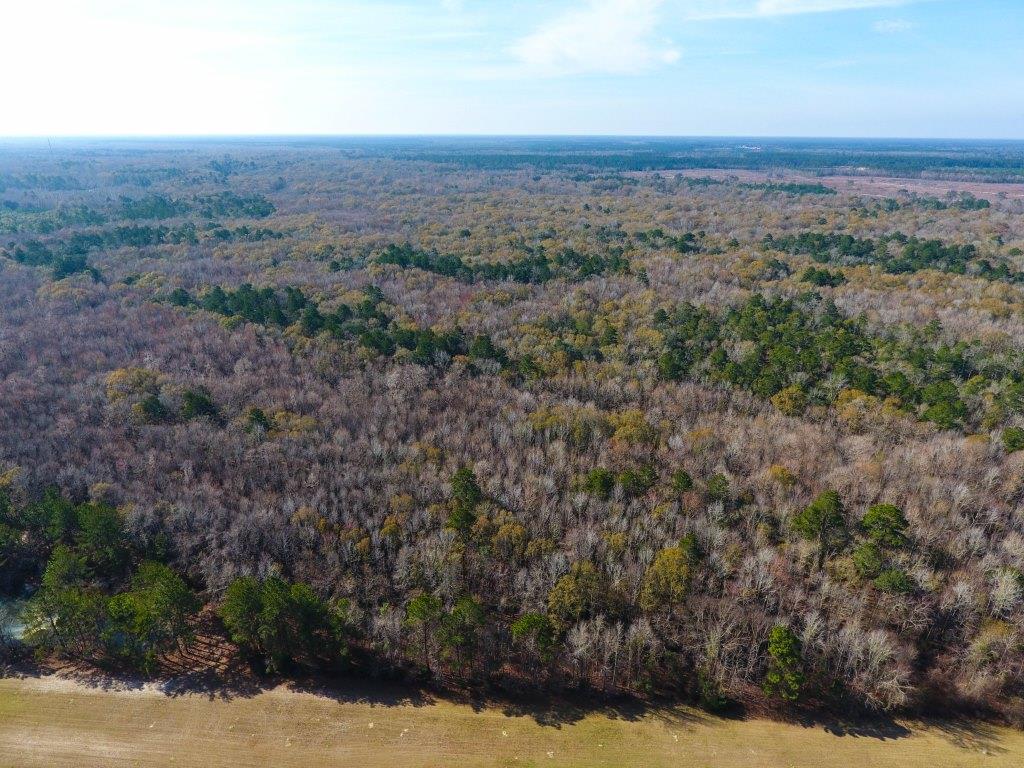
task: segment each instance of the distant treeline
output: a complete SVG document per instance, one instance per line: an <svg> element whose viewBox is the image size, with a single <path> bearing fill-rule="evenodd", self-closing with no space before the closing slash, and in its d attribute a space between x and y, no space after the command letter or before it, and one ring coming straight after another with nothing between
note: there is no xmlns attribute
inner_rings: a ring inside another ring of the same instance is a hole
<svg viewBox="0 0 1024 768"><path fill-rule="evenodd" d="M274 204L261 195L239 195L230 191L198 196L190 200L178 199L157 195L134 199L123 196L117 207L110 211L102 211L83 204L43 209L22 205L16 201L5 201L0 208L0 234L15 234L19 233L48 234L71 226L99 226L115 221L161 220L186 216L193 213L210 219L221 218L266 218L275 212Z"/></svg>
<svg viewBox="0 0 1024 768"><path fill-rule="evenodd" d="M820 183L796 182L743 182L735 185L739 188L744 189L781 193L793 195L837 195L837 190ZM699 177L680 177L680 181L688 187L697 188L716 186L725 186L731 183L735 179L718 179L706 176Z"/></svg>
<svg viewBox="0 0 1024 768"><path fill-rule="evenodd" d="M779 192L794 195L833 195L837 194L836 190L820 183L744 183L739 186L747 189L771 192Z"/></svg>
<svg viewBox="0 0 1024 768"><path fill-rule="evenodd" d="M190 201L169 198L161 195L155 195L139 199L121 198L121 215L127 219L163 219L182 216L194 211L209 218L222 218L241 217L264 218L274 213L275 208L271 202L261 195L240 195L231 191L199 196Z"/></svg>
<svg viewBox="0 0 1024 768"><path fill-rule="evenodd" d="M776 237L769 234L762 241L762 246L773 250L808 256L821 263L879 265L884 271L894 274L907 273L930 269L956 274L971 274L990 279L1003 279L1018 282L1024 280L1024 273L1012 269L1004 263L993 266L989 260L980 258L973 244L948 244L936 239L920 239L897 232L876 239L855 237L849 234L805 232L799 234Z"/></svg>
<svg viewBox="0 0 1024 768"><path fill-rule="evenodd" d="M962 193L944 200L933 196L914 196L909 199L886 198L876 203L876 207L887 212L893 212L905 209L918 209L936 211L954 210L967 211L978 211L987 209L991 207L991 202L983 198L978 198L969 193Z"/></svg>
<svg viewBox="0 0 1024 768"><path fill-rule="evenodd" d="M100 277L99 272L88 264L86 254L87 250L81 250L76 247L64 246L56 250L52 250L39 241L31 240L21 245L14 246L12 251L3 253L15 261L28 266L46 267L51 269L53 280L59 280L78 273L88 272L97 281Z"/></svg>
<svg viewBox="0 0 1024 768"><path fill-rule="evenodd" d="M10 189L19 190L35 189L51 191L58 191L79 190L83 188L77 178L60 175L28 173L24 174L14 174L0 173L0 192L4 192Z"/></svg>
<svg viewBox="0 0 1024 768"><path fill-rule="evenodd" d="M362 298L354 304L342 303L333 309L325 309L297 287L287 286L281 291L270 287L256 288L247 283L234 290L226 290L218 286L207 289L198 297L183 289L176 289L166 298L170 303L182 307L196 307L228 317L237 317L256 324L281 328L294 327L302 336L313 337L324 332L340 340L354 340L371 355L387 358L400 354L421 365L443 365L456 355L465 355L474 361L492 360L499 365L509 364L508 357L484 334L468 340L458 325L442 331L419 327L411 323L398 321L392 308L378 287L372 286L363 289Z"/></svg>
<svg viewBox="0 0 1024 768"><path fill-rule="evenodd" d="M654 324L667 338L657 365L663 379L703 378L740 387L770 400L782 411L796 415L812 404L843 406L843 402L868 396L873 404L912 413L945 429L997 424L1009 414L1024 413L1024 368L1020 360L987 351L979 344L958 343L951 345L936 342L937 327L907 330L909 341L871 331L862 319L844 317L831 302L772 299L756 293L742 306L719 313L683 302L671 313L659 309ZM982 413L966 404L983 401L982 393L996 393Z"/></svg>
<svg viewBox="0 0 1024 768"><path fill-rule="evenodd" d="M0 253L24 265L51 267L54 279L61 279L72 274L89 271L98 279L99 273L88 265L87 254L96 250L129 247L135 248L172 244L194 245L206 240L230 242L254 242L270 239L281 239L285 235L272 229L244 225L230 229L212 222L200 228L190 222L175 226L126 225L92 232L76 232L65 239L45 243L38 240L28 240L20 244L11 244L8 250Z"/></svg>
<svg viewBox="0 0 1024 768"><path fill-rule="evenodd" d="M563 248L556 256L549 256L543 248L529 249L527 255L514 260L503 262L468 262L456 255L424 251L407 243L403 245L390 244L376 259L376 263L400 266L404 268L417 268L467 282L478 280L510 280L521 283L542 283L560 277L572 280L580 280L593 276L611 274L631 275L631 264L622 254L622 248L611 248L608 254L583 254L571 248Z"/></svg>
<svg viewBox="0 0 1024 768"><path fill-rule="evenodd" d="M0 213L0 234L15 234L20 233L47 234L71 226L93 226L105 224L108 218L100 212L83 204L67 206L59 206L53 209L43 210L19 206L15 203L6 202Z"/></svg>
<svg viewBox="0 0 1024 768"><path fill-rule="evenodd" d="M1024 145L1019 142L956 143L936 141L855 141L811 140L789 141L752 139L742 142L735 140L657 139L630 141L618 140L525 139L500 141L406 140L352 142L353 151L364 156L441 163L486 170L514 170L528 168L551 170L572 167L625 171L688 170L710 168L771 171L782 168L812 172L846 172L912 176L929 173L974 176L1006 181L1024 178Z"/></svg>

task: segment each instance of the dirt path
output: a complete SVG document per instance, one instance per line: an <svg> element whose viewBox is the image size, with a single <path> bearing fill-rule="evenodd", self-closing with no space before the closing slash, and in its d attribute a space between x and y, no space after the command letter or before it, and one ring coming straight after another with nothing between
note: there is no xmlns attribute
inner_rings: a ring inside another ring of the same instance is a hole
<svg viewBox="0 0 1024 768"><path fill-rule="evenodd" d="M193 693L170 697L152 685L129 690L105 690L54 677L0 680L0 765L4 768L122 766L282 767L297 766L548 766L805 766L954 768L958 766L1020 766L1024 760L1024 733L981 724L935 725L896 723L875 730L716 719L686 707L658 713L560 713L512 712L498 708L480 708L444 701L402 700L361 691L341 692L333 697L294 692L284 687L232 699Z"/></svg>

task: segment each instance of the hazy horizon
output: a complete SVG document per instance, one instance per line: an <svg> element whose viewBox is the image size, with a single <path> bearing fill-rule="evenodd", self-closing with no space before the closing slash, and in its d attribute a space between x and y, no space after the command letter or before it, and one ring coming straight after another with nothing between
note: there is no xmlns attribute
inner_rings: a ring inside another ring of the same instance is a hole
<svg viewBox="0 0 1024 768"><path fill-rule="evenodd" d="M681 134L608 133L385 133L232 133L42 134L0 135L0 142L108 142L129 141L234 141L351 140L421 139L428 140L559 140L692 141L857 142L871 143L902 142L937 144L960 142L983 144L1024 144L1024 137L934 136L803 135Z"/></svg>

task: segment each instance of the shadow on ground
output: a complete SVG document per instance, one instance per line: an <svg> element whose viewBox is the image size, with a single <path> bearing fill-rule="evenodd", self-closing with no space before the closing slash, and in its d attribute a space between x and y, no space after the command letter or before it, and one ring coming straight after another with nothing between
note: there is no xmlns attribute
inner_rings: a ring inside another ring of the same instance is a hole
<svg viewBox="0 0 1024 768"><path fill-rule="evenodd" d="M1002 754L1008 750L1000 744L999 730L991 724L981 720L961 719L946 720L931 718L923 721L926 727L941 734L951 743L959 748L976 752L987 755Z"/></svg>
<svg viewBox="0 0 1024 768"><path fill-rule="evenodd" d="M170 698L197 696L224 701L251 698L282 687L297 693L304 693L338 702L387 707L424 706L443 698L452 698L413 683L343 676L297 677L257 676L242 662L220 669L207 669L151 678L99 669L85 664L37 662L27 662L0 668L0 676L15 679L40 679L54 676L102 692L130 692L148 689L159 692Z"/></svg>
<svg viewBox="0 0 1024 768"><path fill-rule="evenodd" d="M576 723L590 716L602 716L613 720L634 721L651 718L658 719L669 725L683 727L708 721L711 716L676 702L662 702L623 697L596 699L597 693L590 697L583 694L565 694L557 697L494 697L472 701L473 709L496 708L508 717L528 717L544 727L558 728Z"/></svg>
<svg viewBox="0 0 1024 768"><path fill-rule="evenodd" d="M826 713L802 713L793 720L798 724L810 728L821 728L829 734L841 737L868 738L883 741L894 740L908 737L913 734L910 729L883 713L847 717Z"/></svg>
<svg viewBox="0 0 1024 768"><path fill-rule="evenodd" d="M387 707L424 706L441 701L463 704L478 712L494 708L508 717L528 717L541 726L559 729L594 715L627 722L654 718L674 728L692 727L724 718L749 719L741 707L729 713L712 715L676 701L643 700L627 697L597 698L600 694L517 695L507 694L476 695L457 690L444 690L421 685L413 681L381 680L349 676L294 678L260 677L236 657L227 662L196 671L185 671L157 680L107 672L85 665L28 662L0 669L0 677L25 678L59 677L102 691L136 691L150 688L170 697L197 695L225 701L252 697L283 686L296 693L306 693L342 703ZM844 716L824 711L799 713L779 720L810 728L820 728L834 736L890 741L910 737L915 731L883 713L857 713ZM998 728L986 720L967 717L948 718L928 717L914 720L911 724L940 735L956 747L983 755L1005 754ZM772 713L757 713L754 717L772 717Z"/></svg>
<svg viewBox="0 0 1024 768"><path fill-rule="evenodd" d="M979 717L957 715L946 718L934 717L917 718L909 724L918 726L917 731L931 731L939 734L956 747L973 752L992 755L1005 753L1006 749L1002 746L999 729L992 723ZM820 727L830 734L841 737L868 738L883 741L906 738L914 734L913 730L881 712L850 717L843 717L825 712L820 714L809 713L796 718L795 722L806 727Z"/></svg>

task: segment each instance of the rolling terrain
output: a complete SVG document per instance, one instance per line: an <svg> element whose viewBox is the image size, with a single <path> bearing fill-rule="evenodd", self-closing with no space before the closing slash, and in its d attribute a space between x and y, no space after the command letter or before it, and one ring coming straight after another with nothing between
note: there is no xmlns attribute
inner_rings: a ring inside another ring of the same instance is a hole
<svg viewBox="0 0 1024 768"><path fill-rule="evenodd" d="M253 676L276 680L335 674L431 681L443 688L536 695L574 690L607 702L624 695L698 705L707 711L856 712L884 719L940 711L1024 723L1024 220L1018 143L552 139L313 139L16 142L0 145L0 605L0 651L15 663L34 656L158 680L186 672L203 642L227 649Z"/></svg>

